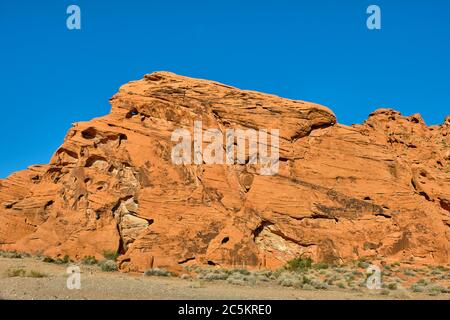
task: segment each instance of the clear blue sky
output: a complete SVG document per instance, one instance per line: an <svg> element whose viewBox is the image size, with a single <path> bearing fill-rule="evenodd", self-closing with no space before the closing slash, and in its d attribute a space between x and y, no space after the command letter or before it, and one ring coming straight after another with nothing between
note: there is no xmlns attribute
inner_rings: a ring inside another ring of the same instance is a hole
<svg viewBox="0 0 450 320"><path fill-rule="evenodd" d="M42 1L0 0L0 81L2 138L0 142L0 178L33 164L46 163L62 141L71 123L103 115L109 112L108 99L115 93L120 85L154 71L165 70L189 76L211 79L236 86L319 103L329 106L336 113L339 122L346 124L361 123L375 108L392 107L406 114L421 113L428 124L439 124L450 111L450 1L446 0L338 0L291 1L209 0L205 1L135 0L120 1L64 0ZM66 27L66 7L71 4L80 5L82 13L82 30L70 32ZM378 4L382 10L382 31L369 31L366 27L366 8L371 4Z"/></svg>

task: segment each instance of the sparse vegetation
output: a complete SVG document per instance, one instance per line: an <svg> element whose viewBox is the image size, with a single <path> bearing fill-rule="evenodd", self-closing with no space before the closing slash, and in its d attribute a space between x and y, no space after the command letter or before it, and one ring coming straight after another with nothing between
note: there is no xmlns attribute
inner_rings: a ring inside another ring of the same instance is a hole
<svg viewBox="0 0 450 320"><path fill-rule="evenodd" d="M326 263L315 263L317 264L313 264L313 268L316 269L328 269L329 267L330 266Z"/></svg>
<svg viewBox="0 0 450 320"><path fill-rule="evenodd" d="M98 263L97 259L93 256L87 256L82 259L82 264L87 265L94 265Z"/></svg>
<svg viewBox="0 0 450 320"><path fill-rule="evenodd" d="M227 279L228 283L236 285L251 285L256 283L256 278L253 274L245 275L239 272L233 272Z"/></svg>
<svg viewBox="0 0 450 320"><path fill-rule="evenodd" d="M15 251L6 251L0 250L0 257L15 259L21 259L27 257L29 257L29 254L24 253L20 253L14 250Z"/></svg>
<svg viewBox="0 0 450 320"><path fill-rule="evenodd" d="M232 272L230 273L239 273L243 275L249 275L252 273L248 270L244 269L234 269L230 271Z"/></svg>
<svg viewBox="0 0 450 320"><path fill-rule="evenodd" d="M299 278L294 276L294 275L287 273L283 273L278 279L278 284L285 287L298 287L296 288L302 287L302 282Z"/></svg>
<svg viewBox="0 0 450 320"><path fill-rule="evenodd" d="M369 261L368 263L364 258L362 258L357 261L357 266L360 268L367 269L370 265Z"/></svg>
<svg viewBox="0 0 450 320"><path fill-rule="evenodd" d="M112 260L105 260L100 263L100 267L102 271L106 272L110 272L117 271L118 269L116 262Z"/></svg>
<svg viewBox="0 0 450 320"><path fill-rule="evenodd" d="M371 274L367 274L360 269L370 265L366 260L361 259L349 264L343 264L338 266L325 263L314 263L311 258L302 256L287 262L285 266L277 270L250 270L242 268L230 269L223 269L215 267L202 268L201 266L192 266L186 267L187 271L195 273L195 277L189 274L183 274L180 278L191 281L198 279L200 284L206 281L226 281L232 285L246 286L264 282L277 284L283 287L305 290L313 290L342 289L362 292L366 290L366 279ZM433 296L450 293L450 289L447 282L450 278L450 265L432 266L422 267L414 265L407 268L401 268L401 263L383 264L382 275L382 288L377 294L388 295L391 290L397 295L407 292L403 286L407 278L421 276L420 280L408 287L408 292L427 294ZM104 252L104 256L110 258L99 262L95 256L85 256L80 262L85 265L98 265L101 270L105 272L118 271L116 260L119 255L115 252ZM43 278L48 276L44 273L34 270L28 271L20 267L7 270L7 277L20 277ZM72 261L66 254L63 258L43 257L35 257L45 263L66 264ZM155 268L144 271L145 276L169 277L173 275L168 271L161 268ZM0 251L0 256L15 259L24 258L24 254L14 251Z"/></svg>
<svg viewBox="0 0 450 320"><path fill-rule="evenodd" d="M225 280L229 277L229 273L225 270L216 269L211 271L205 272L198 274L197 278L203 280L209 281L218 280Z"/></svg>
<svg viewBox="0 0 450 320"><path fill-rule="evenodd" d="M406 269L403 271L404 275L409 276L415 276L416 274L413 270L409 269Z"/></svg>
<svg viewBox="0 0 450 320"><path fill-rule="evenodd" d="M46 263L55 263L55 259L45 256L47 257L44 257L42 261Z"/></svg>
<svg viewBox="0 0 450 320"><path fill-rule="evenodd" d="M103 255L106 260L109 260L116 261L119 255L117 251L105 251L104 250Z"/></svg>
<svg viewBox="0 0 450 320"><path fill-rule="evenodd" d="M16 269L9 269L7 272L7 276L10 277L24 277L26 274L26 270L22 269L23 268L20 268Z"/></svg>
<svg viewBox="0 0 450 320"><path fill-rule="evenodd" d="M392 290L397 290L398 286L397 288L397 283L389 283L385 285L387 289Z"/></svg>
<svg viewBox="0 0 450 320"><path fill-rule="evenodd" d="M33 270L27 273L28 272L24 269L22 268L18 268L16 269L9 269L7 272L7 276L10 277L23 277L40 278L47 277L47 275L41 272Z"/></svg>
<svg viewBox="0 0 450 320"><path fill-rule="evenodd" d="M299 272L303 272L309 269L311 269L313 260L309 257L300 257L291 260L287 262L284 268L289 271Z"/></svg>
<svg viewBox="0 0 450 320"><path fill-rule="evenodd" d="M28 275L29 277L36 278L43 278L48 276L44 273L38 271L32 270L31 270Z"/></svg>
<svg viewBox="0 0 450 320"><path fill-rule="evenodd" d="M144 275L147 276L157 276L166 277L171 276L171 273L168 271L164 269L160 268L152 268L154 269L149 269L145 271Z"/></svg>
<svg viewBox="0 0 450 320"><path fill-rule="evenodd" d="M66 264L70 262L71 262L71 260L68 255L65 255L62 259L60 258L55 259L51 257L45 256L42 261L47 263L62 264Z"/></svg>

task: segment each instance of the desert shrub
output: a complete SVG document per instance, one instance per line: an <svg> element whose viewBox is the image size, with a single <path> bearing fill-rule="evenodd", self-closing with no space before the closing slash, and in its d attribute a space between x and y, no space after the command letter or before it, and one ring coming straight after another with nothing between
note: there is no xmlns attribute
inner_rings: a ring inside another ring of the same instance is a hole
<svg viewBox="0 0 450 320"><path fill-rule="evenodd" d="M168 271L162 268L153 268L145 271L144 274L146 276L155 276L166 277L171 276L171 273Z"/></svg>
<svg viewBox="0 0 450 320"><path fill-rule="evenodd" d="M288 287L301 287L302 285L301 281L298 279L291 277L293 278L285 278L279 279L279 283L281 286Z"/></svg>
<svg viewBox="0 0 450 320"><path fill-rule="evenodd" d="M313 279L312 281L311 279L310 285L314 287L316 289L320 290L324 290L328 289L328 285L325 283L317 279Z"/></svg>
<svg viewBox="0 0 450 320"><path fill-rule="evenodd" d="M302 272L311 268L312 266L312 259L309 257L303 258L305 257L301 257L290 260L286 263L285 268L286 270L298 272Z"/></svg>
<svg viewBox="0 0 450 320"><path fill-rule="evenodd" d="M424 279L419 279L421 280L417 281L417 284L424 286L427 286L429 284L428 280Z"/></svg>
<svg viewBox="0 0 450 320"><path fill-rule="evenodd" d="M26 274L26 270L25 270L21 268L17 269L9 269L7 272L7 276L10 277L24 277Z"/></svg>
<svg viewBox="0 0 450 320"><path fill-rule="evenodd" d="M397 283L388 283L387 285L386 283L386 288L390 290L397 290L398 286L397 288Z"/></svg>
<svg viewBox="0 0 450 320"><path fill-rule="evenodd" d="M278 279L278 277L282 274L286 272L287 271L283 268L279 268L281 269L278 269L273 272L272 273L271 279Z"/></svg>
<svg viewBox="0 0 450 320"><path fill-rule="evenodd" d="M116 262L112 260L105 260L100 263L100 267L102 271L108 272L117 271L118 269Z"/></svg>
<svg viewBox="0 0 450 320"><path fill-rule="evenodd" d="M362 272L355 270L353 272L352 270L352 275L355 276L356 276L360 277L364 275Z"/></svg>
<svg viewBox="0 0 450 320"><path fill-rule="evenodd" d="M5 258L20 259L26 256L25 255L25 254L20 253L14 250L15 251L0 251L0 256Z"/></svg>
<svg viewBox="0 0 450 320"><path fill-rule="evenodd" d="M59 264L66 264L70 262L71 262L70 256L66 255L62 258L63 259L59 258L55 260L54 259L54 263Z"/></svg>
<svg viewBox="0 0 450 320"><path fill-rule="evenodd" d="M410 288L412 290L410 291L417 292L422 292L424 291L424 287L416 283L412 284Z"/></svg>
<svg viewBox="0 0 450 320"><path fill-rule="evenodd" d="M445 266L440 265L435 267L434 266L435 270L439 270L443 272L445 272L450 271L450 268L445 267Z"/></svg>
<svg viewBox="0 0 450 320"><path fill-rule="evenodd" d="M48 276L44 273L38 272L40 271L31 270L28 275L29 277L36 278L43 278Z"/></svg>
<svg viewBox="0 0 450 320"><path fill-rule="evenodd" d="M344 275L344 279L348 282L354 281L355 280L355 276L351 273L350 274L346 274Z"/></svg>
<svg viewBox="0 0 450 320"><path fill-rule="evenodd" d="M256 277L253 275L246 275L239 273L233 273L228 277L227 282L231 284L240 285L246 285L255 284L256 282Z"/></svg>
<svg viewBox="0 0 450 320"><path fill-rule="evenodd" d="M270 278L273 276L273 272L269 270L258 270L260 271L256 271L254 274L259 277L263 277Z"/></svg>
<svg viewBox="0 0 450 320"><path fill-rule="evenodd" d="M410 276L414 276L416 275L415 271L414 271L410 269L405 269L403 272L404 275Z"/></svg>
<svg viewBox="0 0 450 320"><path fill-rule="evenodd" d="M71 260L68 255L66 255L62 258L59 258L55 259L51 257L45 256L42 261L46 263L64 264L71 262Z"/></svg>
<svg viewBox="0 0 450 320"><path fill-rule="evenodd" d="M230 271L232 272L230 273L238 273L244 275L249 275L252 273L248 270L244 269L234 269Z"/></svg>
<svg viewBox="0 0 450 320"><path fill-rule="evenodd" d="M429 273L432 275L438 275L442 274L442 271L438 269L434 269L436 270L433 270Z"/></svg>
<svg viewBox="0 0 450 320"><path fill-rule="evenodd" d="M314 263L312 267L315 269L328 269L329 267L330 266L326 263L316 263L315 265Z"/></svg>
<svg viewBox="0 0 450 320"><path fill-rule="evenodd" d="M360 258L357 262L357 266L360 268L367 269L370 265L371 264L364 259L365 258Z"/></svg>
<svg viewBox="0 0 450 320"><path fill-rule="evenodd" d="M334 274L330 275L330 277L325 278L325 282L329 285L333 285L335 281L340 280L340 277L338 275Z"/></svg>
<svg viewBox="0 0 450 320"><path fill-rule="evenodd" d="M282 272L277 279L277 281L279 285L287 287L300 286L302 285L302 282L300 278L293 273L291 272Z"/></svg>
<svg viewBox="0 0 450 320"><path fill-rule="evenodd" d="M209 281L218 280L225 280L229 277L229 273L223 270L212 270L210 271L204 271L198 274L197 278L203 280Z"/></svg>
<svg viewBox="0 0 450 320"><path fill-rule="evenodd" d="M94 265L98 263L97 259L93 256L86 256L82 259L82 263L85 265Z"/></svg>
<svg viewBox="0 0 450 320"><path fill-rule="evenodd" d="M429 295L437 295L441 293L446 293L450 292L450 290L447 289L439 285L435 285L430 287L429 286L428 291Z"/></svg>
<svg viewBox="0 0 450 320"><path fill-rule="evenodd" d="M245 277L244 275L237 273L233 273L229 278L228 276L227 282L231 284L238 285L244 285L246 284L244 279Z"/></svg>
<svg viewBox="0 0 450 320"><path fill-rule="evenodd" d="M116 259L117 259L119 255L117 251L105 251L104 250L103 255L106 260L116 261Z"/></svg>
<svg viewBox="0 0 450 320"><path fill-rule="evenodd" d="M301 279L303 285L304 284L311 284L311 279L305 275L303 275Z"/></svg>
<svg viewBox="0 0 450 320"><path fill-rule="evenodd" d="M55 263L55 259L45 256L47 257L44 257L42 261L46 263Z"/></svg>

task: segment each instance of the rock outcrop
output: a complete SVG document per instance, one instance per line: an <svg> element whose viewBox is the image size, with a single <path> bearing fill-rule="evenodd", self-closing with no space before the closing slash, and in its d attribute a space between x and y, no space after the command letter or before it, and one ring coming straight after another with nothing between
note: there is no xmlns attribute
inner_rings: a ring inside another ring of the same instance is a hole
<svg viewBox="0 0 450 320"><path fill-rule="evenodd" d="M101 258L103 251L118 251L120 267L122 271L143 271L151 267L173 267L193 264L276 268L298 255L309 255L316 261L339 263L365 257L395 261L412 259L426 263L449 263L450 203L450 117L440 126L427 126L419 115L406 117L391 109L382 109L372 113L364 124L349 126L337 124L333 112L323 106L235 88L215 82L184 77L165 72L157 72L123 86L111 100L112 109L109 115L73 125L48 165L36 165L0 181L0 249L24 251L56 257L68 255L74 260L87 256ZM204 130L209 128L280 129L278 175L266 176L258 174L258 165L248 164L173 165L171 133L176 129L185 128L191 131L195 120L202 120Z"/></svg>

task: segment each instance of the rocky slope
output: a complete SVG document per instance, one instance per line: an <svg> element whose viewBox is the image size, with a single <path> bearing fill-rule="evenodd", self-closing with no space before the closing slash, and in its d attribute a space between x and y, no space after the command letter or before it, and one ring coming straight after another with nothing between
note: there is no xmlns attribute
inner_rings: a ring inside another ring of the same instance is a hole
<svg viewBox="0 0 450 320"><path fill-rule="evenodd" d="M235 88L211 81L188 78L165 72L157 72L123 86L111 100L112 109L109 115L73 125L48 165L33 166L0 181L0 249L25 251L57 257L68 254L73 260L95 254L99 259L104 251L118 251L121 271L143 271L151 267L171 267L194 264L275 268L300 255L309 255L316 261L339 263L364 257L385 259L389 261L406 260L428 263L449 263L450 220L450 116L439 126L427 126L418 114L406 117L395 111L386 109L375 111L363 125L345 126L338 124L331 110L318 105ZM280 129L280 151L279 174L272 176L258 175L258 165L249 164L221 165L174 165L171 160L171 133L178 128L193 129L194 120L202 120L204 128L255 128Z"/></svg>

